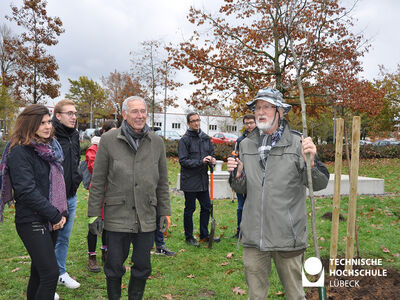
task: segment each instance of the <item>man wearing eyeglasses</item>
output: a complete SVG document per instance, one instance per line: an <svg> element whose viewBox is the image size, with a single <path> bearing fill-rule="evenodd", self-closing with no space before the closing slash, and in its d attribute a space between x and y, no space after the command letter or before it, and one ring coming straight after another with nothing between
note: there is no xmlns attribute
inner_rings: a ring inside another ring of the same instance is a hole
<svg viewBox="0 0 400 300"><path fill-rule="evenodd" d="M191 246L200 247L199 243L193 235L193 214L196 208L196 199L198 199L201 208L200 213L200 242L208 242L209 237L208 226L211 206L209 193L208 164L215 165L216 161L214 154L214 149L209 136L202 131L200 127L200 118L197 113L192 112L186 115L188 128L183 137L179 140L178 147L178 154L181 167L180 188L184 193L185 200L184 217L184 227L186 243ZM217 243L220 239L214 239Z"/></svg>
<svg viewBox="0 0 400 300"><path fill-rule="evenodd" d="M58 283L72 289L78 288L81 285L66 272L66 261L69 244L69 239L71 234L76 212L77 202L77 197L76 193L82 179L78 172L78 167L80 160L80 150L79 133L76 128L77 118L77 112L73 100L65 99L60 101L55 105L54 114L52 121L55 132L55 136L63 149L64 155L63 165L69 215L63 229L59 230L57 241L55 247L55 251L59 269L59 279Z"/></svg>
<svg viewBox="0 0 400 300"><path fill-rule="evenodd" d="M317 148L310 137L305 138L299 133L290 129L284 117L291 109L291 105L284 102L282 94L276 89L265 88L258 92L255 99L247 104L248 108L255 112L257 127L240 144L239 159L229 157L227 169L231 174L230 183L235 192L247 194L240 230L240 238L243 248L243 261L246 281L248 285L250 299L255 300L268 299L269 277L273 260L285 292L286 299L293 300L305 299L301 273L304 255L308 242L306 194L307 181L306 154L310 155L312 171L313 189L317 191L325 188L329 180L329 172L317 158Z"/></svg>
<svg viewBox="0 0 400 300"><path fill-rule="evenodd" d="M233 149L237 152L239 149L240 142L243 140L255 129L256 125L255 116L252 114L248 114L243 117L243 123L245 127L245 131L243 133L237 140ZM243 194L237 193L238 204L237 213L237 229L235 234L232 238L237 238L239 237L241 218L242 220L242 214L244 203L246 198L246 194Z"/></svg>

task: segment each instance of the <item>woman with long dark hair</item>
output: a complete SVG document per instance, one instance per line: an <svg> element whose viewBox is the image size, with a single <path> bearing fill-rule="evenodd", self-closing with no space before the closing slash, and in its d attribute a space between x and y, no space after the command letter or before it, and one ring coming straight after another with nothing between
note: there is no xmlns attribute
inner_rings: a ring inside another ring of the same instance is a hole
<svg viewBox="0 0 400 300"><path fill-rule="evenodd" d="M31 271L27 291L27 300L51 300L59 298L55 294L59 272L54 247L57 236L57 230L62 228L66 221L67 209L65 186L62 167L63 153L59 144L53 136L53 129L49 110L43 105L34 104L25 108L17 118L16 123L10 141L4 154L0 168L2 172L2 188L1 192L2 200L1 211L5 204L15 200L15 216L16 230L31 258Z"/></svg>

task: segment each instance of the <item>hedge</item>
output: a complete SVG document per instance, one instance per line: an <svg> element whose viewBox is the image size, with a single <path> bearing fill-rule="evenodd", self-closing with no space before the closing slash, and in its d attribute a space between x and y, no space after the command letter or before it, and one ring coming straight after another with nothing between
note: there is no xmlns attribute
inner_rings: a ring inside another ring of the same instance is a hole
<svg viewBox="0 0 400 300"><path fill-rule="evenodd" d="M375 146L371 145L360 145L360 159L385 158L400 158L400 145ZM317 145L317 150L319 158L322 162L329 161L335 161L335 144L325 144L323 145ZM231 154L234 146L228 145L215 144L214 147L215 151L215 155L218 160L226 161ZM178 157L178 141L165 140L166 152L167 157ZM85 155L87 148L91 145L89 140L85 140L80 143L81 154ZM0 140L0 156L3 152L7 141ZM343 148L343 159L346 158L344 145ZM350 154L351 156L351 147L349 147Z"/></svg>

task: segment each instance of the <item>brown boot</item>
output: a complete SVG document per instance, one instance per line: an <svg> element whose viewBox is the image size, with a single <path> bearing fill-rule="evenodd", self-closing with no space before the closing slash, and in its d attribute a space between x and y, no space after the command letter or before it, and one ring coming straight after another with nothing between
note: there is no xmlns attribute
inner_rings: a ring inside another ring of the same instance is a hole
<svg viewBox="0 0 400 300"><path fill-rule="evenodd" d="M96 273L101 271L101 269L97 263L96 255L91 255L89 254L88 266L88 270L91 272L92 272Z"/></svg>

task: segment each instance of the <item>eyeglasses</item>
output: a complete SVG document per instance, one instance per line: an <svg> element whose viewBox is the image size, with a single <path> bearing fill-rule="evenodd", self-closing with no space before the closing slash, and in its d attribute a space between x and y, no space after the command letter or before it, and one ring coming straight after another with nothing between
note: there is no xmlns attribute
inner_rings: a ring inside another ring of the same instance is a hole
<svg viewBox="0 0 400 300"><path fill-rule="evenodd" d="M255 122L253 121L249 122L245 122L244 124L245 126L249 126L255 124Z"/></svg>
<svg viewBox="0 0 400 300"><path fill-rule="evenodd" d="M69 117L73 117L73 116L77 117L78 115L78 113L77 112L69 111L67 112L58 112L61 114L65 114Z"/></svg>
<svg viewBox="0 0 400 300"><path fill-rule="evenodd" d="M200 122L200 119L195 119L197 120L190 120L189 123L193 123Z"/></svg>
<svg viewBox="0 0 400 300"><path fill-rule="evenodd" d="M276 110L276 106L272 105L267 105L263 106L257 106L255 107L255 111L259 111L264 110L269 111Z"/></svg>
<svg viewBox="0 0 400 300"><path fill-rule="evenodd" d="M132 114L137 115L140 113L143 115L147 114L146 113L146 110L144 109L141 110L135 109L131 111Z"/></svg>

